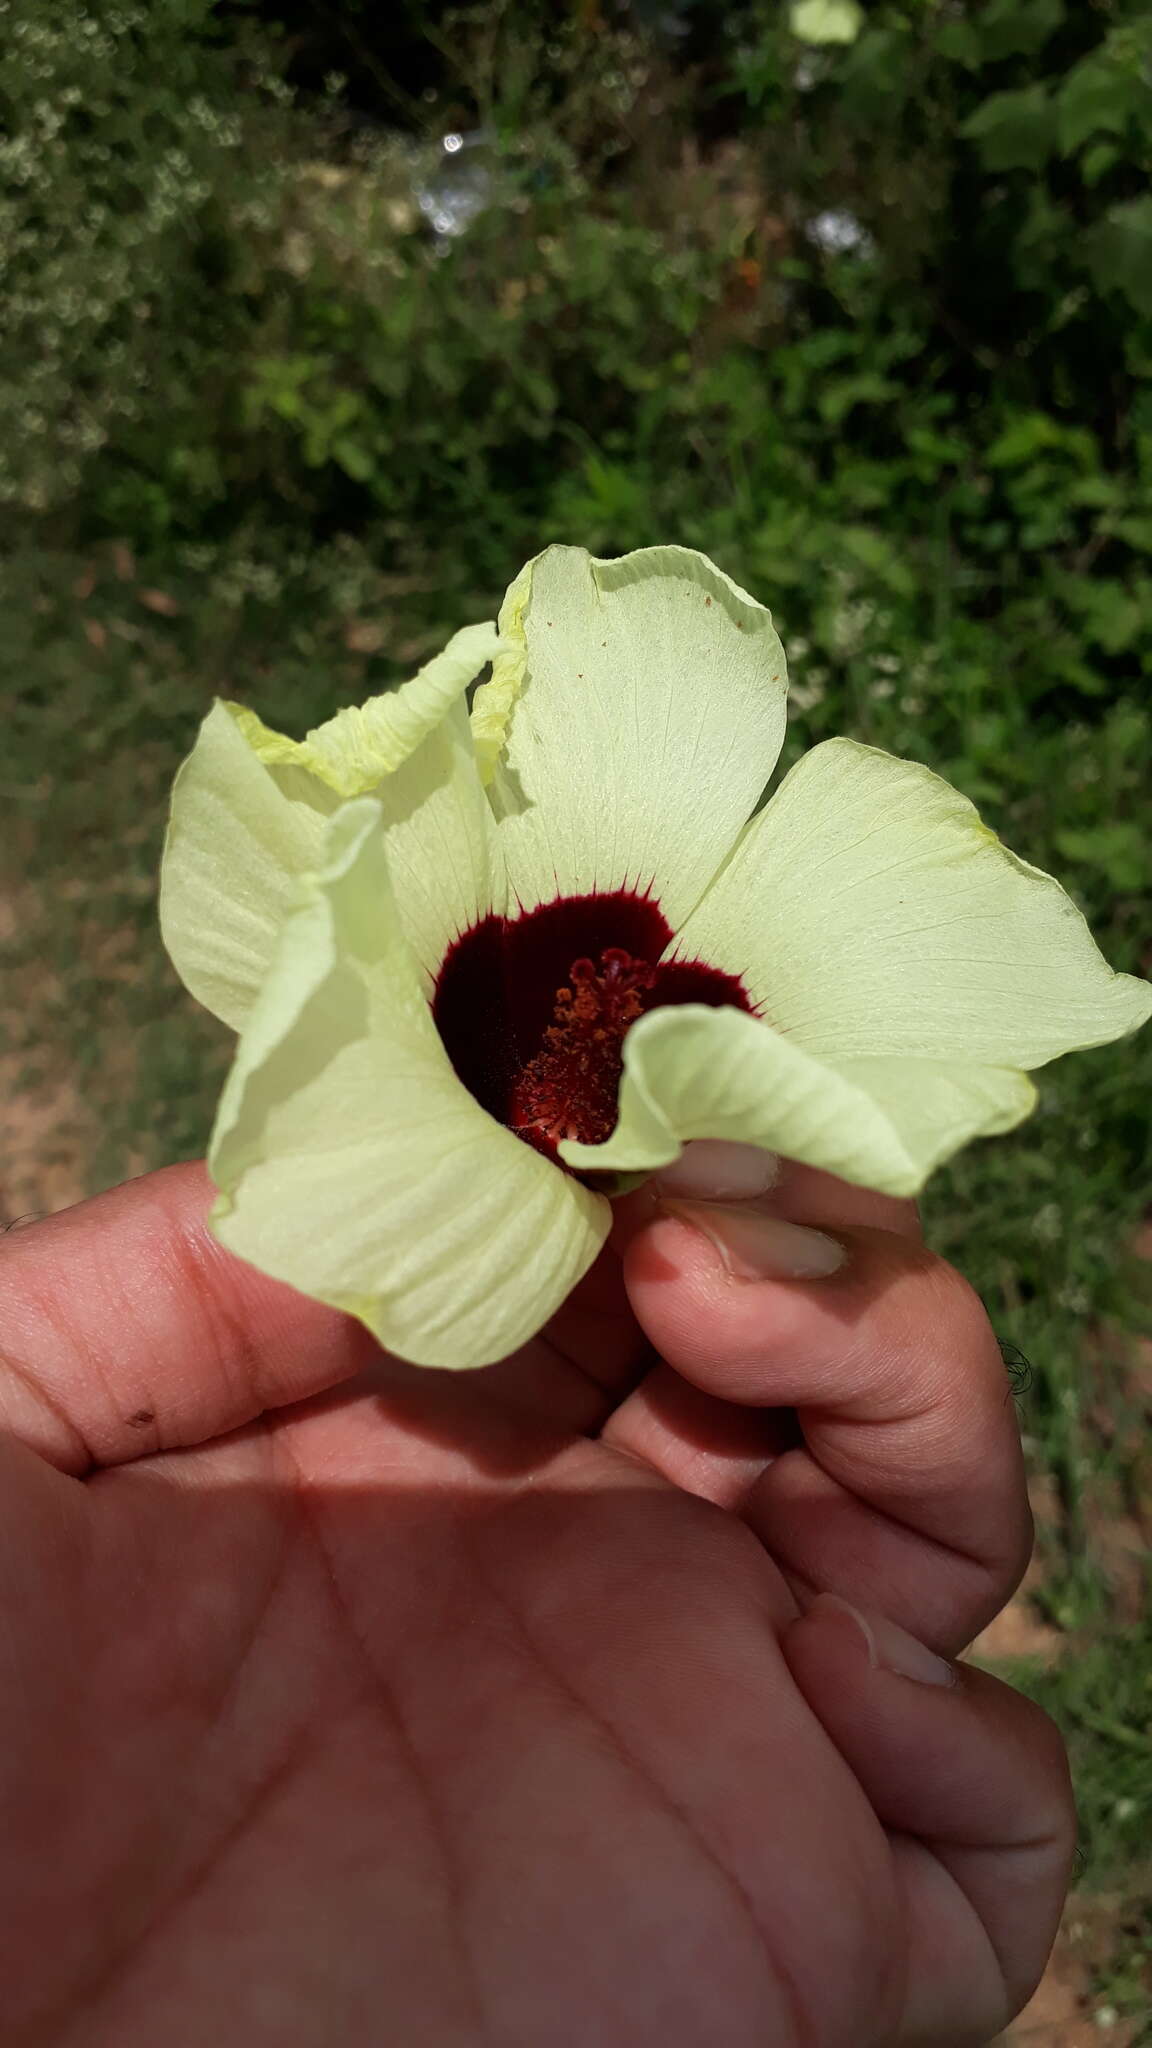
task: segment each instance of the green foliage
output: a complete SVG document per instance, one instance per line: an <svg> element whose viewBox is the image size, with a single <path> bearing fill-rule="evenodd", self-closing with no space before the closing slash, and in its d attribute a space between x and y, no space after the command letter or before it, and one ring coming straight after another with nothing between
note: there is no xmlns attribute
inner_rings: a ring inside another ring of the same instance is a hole
<svg viewBox="0 0 1152 2048"><path fill-rule="evenodd" d="M212 203L240 177L252 199L259 182L244 166L260 124L261 97L275 98L276 80L259 81L254 43L247 52L250 84L243 94L236 78L242 51L221 49L212 0L63 0L47 10L32 0L6 0L0 14L0 267L4 321L0 359L0 503L40 512L70 501L101 451L119 448L163 392L164 408L189 409L196 382L219 340L207 271Z"/></svg>
<svg viewBox="0 0 1152 2048"><path fill-rule="evenodd" d="M134 14L75 0L67 21L18 20L9 67L9 333L0 374L6 495L22 508L66 504L69 538L122 534L143 547L243 531L274 554L285 531L366 532L391 566L436 577L446 597L498 586L509 561L551 534L575 533L608 552L676 531L777 597L791 634L810 648L802 687L859 700L862 663L915 647L918 673L948 672L959 717L989 676L1043 717L1143 686L1152 638L1152 419L1144 375L1152 354L1152 203L1147 197L1152 12L1145 6L876 6L852 41L807 46L754 8L737 9L692 66L583 11L564 27L531 9L463 9L439 36L453 123L488 122L453 162L433 137L342 115L343 79L301 94L220 31L207 0L177 0ZM436 194L467 223L464 233L433 235ZM723 140L705 143L706 87L723 111Z"/></svg>

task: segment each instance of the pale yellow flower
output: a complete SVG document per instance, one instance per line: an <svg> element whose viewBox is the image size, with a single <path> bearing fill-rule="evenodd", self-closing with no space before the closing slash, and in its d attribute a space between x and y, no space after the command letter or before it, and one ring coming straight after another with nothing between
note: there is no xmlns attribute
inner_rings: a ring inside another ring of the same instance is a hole
<svg viewBox="0 0 1152 2048"><path fill-rule="evenodd" d="M784 657L768 612L699 554L664 546L604 563L574 548L547 549L512 584L498 625L467 628L410 683L291 742L236 706L216 705L176 783L162 885L163 936L188 989L240 1035L209 1149L218 1237L254 1265L360 1317L390 1349L419 1363L463 1368L503 1357L541 1327L593 1260L610 1226L608 1187L669 1164L689 1138L742 1139L892 1194L914 1194L935 1166L973 1136L1010 1129L1034 1104L1026 1069L1135 1029L1152 1011L1150 987L1109 969L1060 885L1005 850L965 798L923 767L842 739L813 748L753 816L782 746L787 689ZM491 660L469 718L464 692Z"/></svg>

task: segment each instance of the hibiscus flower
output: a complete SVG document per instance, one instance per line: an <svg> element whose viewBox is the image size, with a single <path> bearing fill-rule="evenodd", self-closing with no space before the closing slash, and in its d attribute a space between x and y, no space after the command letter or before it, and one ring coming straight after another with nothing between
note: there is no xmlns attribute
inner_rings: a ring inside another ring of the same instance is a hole
<svg viewBox="0 0 1152 2048"><path fill-rule="evenodd" d="M1027 1069L1134 1029L1152 1012L1152 989L1109 968L1060 885L1005 849L966 799L926 768L842 738L814 747L756 811L783 742L787 692L784 654L767 611L702 556L674 546L645 549L611 562L553 546L512 583L497 626L468 627L406 686L339 714L299 743L267 729L248 709L217 703L176 783L162 882L163 937L188 990L240 1035L209 1149L217 1237L256 1266L360 1318L390 1350L421 1364L464 1368L504 1357L543 1325L594 1259L610 1227L611 1194L675 1160L688 1139L740 1139L895 1195L915 1194L934 1167L972 1137L1011 1129L1036 1100ZM466 689L492 663L468 713Z"/></svg>

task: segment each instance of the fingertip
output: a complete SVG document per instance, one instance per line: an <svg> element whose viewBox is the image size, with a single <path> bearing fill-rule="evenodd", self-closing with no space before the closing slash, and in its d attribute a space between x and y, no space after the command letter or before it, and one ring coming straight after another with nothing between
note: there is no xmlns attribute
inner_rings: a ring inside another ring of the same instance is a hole
<svg viewBox="0 0 1152 2048"><path fill-rule="evenodd" d="M1066 1760L1058 1732L1039 1707L986 1672L947 1663L873 1607L857 1608L835 1595L822 1595L781 1634L781 1647L797 1688L852 1772L902 1861L908 1917L909 1962L903 2038L942 2040L941 2021L963 2010L987 2012L987 2024L963 2037L983 2040L1022 2007L1040 1976L1059 1916L1071 1861L1075 1825Z"/></svg>
<svg viewBox="0 0 1152 2048"><path fill-rule="evenodd" d="M1057 1727L1037 1704L985 1671L945 1659L874 1606L857 1606L834 1594L820 1594L781 1634L781 1648L799 1689L857 1775L883 1820L927 1839L1005 1845L1031 1841L1038 1809L1059 1834L1067 1793L1067 1756Z"/></svg>
<svg viewBox="0 0 1152 2048"><path fill-rule="evenodd" d="M624 1284L637 1322L661 1356L677 1371L707 1391L740 1403L790 1405L793 1398L776 1384L781 1363L812 1356L804 1334L810 1331L814 1300L821 1291L840 1287L847 1273L852 1253L820 1232L768 1216L752 1222L750 1210L675 1204L652 1214L622 1250Z"/></svg>
<svg viewBox="0 0 1152 2048"><path fill-rule="evenodd" d="M761 1147L725 1140L696 1140L688 1143L677 1160L654 1176L651 1186L662 1195L674 1195L678 1198L717 1201L741 1201L763 1196L780 1178L782 1163L778 1155Z"/></svg>
<svg viewBox="0 0 1152 2048"><path fill-rule="evenodd" d="M716 1250L679 1215L652 1200L638 1221L637 1229L625 1248L623 1256L626 1283L643 1286L663 1287L701 1280L716 1280L722 1276L722 1264Z"/></svg>
<svg viewBox="0 0 1152 2048"><path fill-rule="evenodd" d="M882 1672L927 1685L952 1688L958 1681L957 1667L886 1616L874 1610L865 1610L832 1593L819 1593L787 1631L792 1654L808 1655L814 1643L821 1648L830 1644L836 1657L849 1656L858 1666L862 1657L867 1672Z"/></svg>

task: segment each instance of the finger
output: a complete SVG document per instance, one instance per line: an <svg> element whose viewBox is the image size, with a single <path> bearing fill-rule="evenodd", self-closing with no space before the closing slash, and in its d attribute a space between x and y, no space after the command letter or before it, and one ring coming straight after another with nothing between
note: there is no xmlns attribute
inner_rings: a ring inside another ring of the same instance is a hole
<svg viewBox="0 0 1152 2048"><path fill-rule="evenodd" d="M261 1415L339 1385L372 1366L376 1388L421 1411L481 1423L504 1430L529 1421L553 1435L592 1434L646 1365L650 1348L631 1315L616 1253L609 1252L581 1282L546 1333L503 1363L466 1378L421 1372L383 1354L364 1326L250 1267L225 1250L206 1228L213 1190L202 1165L164 1168L0 1240L0 1427L69 1474L207 1441Z"/></svg>
<svg viewBox="0 0 1152 2048"><path fill-rule="evenodd" d="M986 2040L1020 2011L1039 1981L1055 1934L1073 1857L1075 1821L1063 1744L1052 1722L1034 1704L983 1672L947 1664L880 1615L822 1597L784 1631L782 1646L797 1685L855 1775L883 1825L890 1830L906 1904L909 1950L906 2007L897 2045Z"/></svg>
<svg viewBox="0 0 1152 2048"><path fill-rule="evenodd" d="M916 1202L890 1196L846 1182L829 1173L735 1141L689 1141L674 1164L662 1170L634 1194L615 1204L620 1248L657 1216L666 1198L728 1203L754 1202L758 1210L830 1230L860 1226L887 1229L918 1240L922 1234Z"/></svg>
<svg viewBox="0 0 1152 2048"><path fill-rule="evenodd" d="M226 1252L205 1228L213 1191L202 1165L167 1167L0 1240L0 1425L62 1470L75 1473L173 1446L197 1443L355 1375L378 1351L373 1339L358 1323L264 1276Z"/></svg>
<svg viewBox="0 0 1152 2048"><path fill-rule="evenodd" d="M729 1141L689 1141L677 1161L615 1206L613 1243L622 1254L637 1235L664 1213L667 1200L752 1203L758 1211L824 1227L867 1225L888 1228L918 1240L921 1228L916 1204L850 1185L832 1175L755 1147ZM665 1470L671 1457L677 1484L728 1509L739 1507L768 1462L801 1441L794 1410L738 1407L691 1384L657 1360L644 1380L643 1396L624 1417L601 1433L621 1441L624 1428L629 1432L628 1449ZM629 1390L620 1373L614 1383L620 1401Z"/></svg>
<svg viewBox="0 0 1152 2048"><path fill-rule="evenodd" d="M939 1647L958 1650L1000 1607L1022 1572L1030 1549L1030 1526L1015 1416L999 1351L978 1299L957 1274L905 1231L841 1226L836 1237L785 1221L756 1204L682 1206L639 1231L625 1253L625 1279L638 1321L668 1365L707 1396L749 1409L795 1409L801 1441L780 1450L778 1415L762 1463L736 1504L801 1593L830 1590L883 1609ZM699 1410L692 1439L669 1416L665 1389L655 1377L622 1405L604 1431L605 1439L646 1458L677 1484L708 1493L713 1470L701 1455Z"/></svg>

